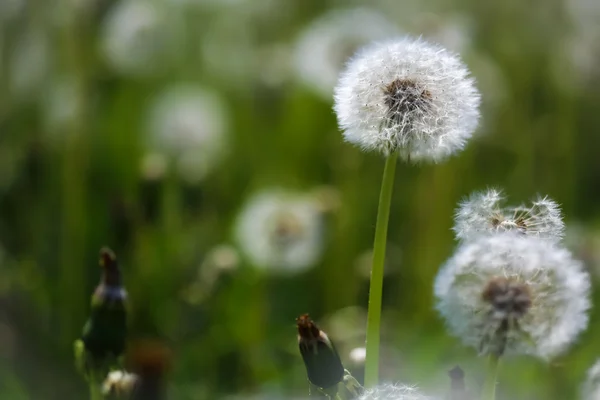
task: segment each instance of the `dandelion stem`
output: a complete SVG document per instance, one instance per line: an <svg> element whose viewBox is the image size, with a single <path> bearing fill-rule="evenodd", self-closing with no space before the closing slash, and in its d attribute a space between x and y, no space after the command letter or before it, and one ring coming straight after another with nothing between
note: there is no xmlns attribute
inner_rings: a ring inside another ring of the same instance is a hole
<svg viewBox="0 0 600 400"><path fill-rule="evenodd" d="M482 400L495 400L496 384L497 380L497 376L500 358L497 354L492 353L488 356L487 367L487 374L486 379L483 390Z"/></svg>
<svg viewBox="0 0 600 400"><path fill-rule="evenodd" d="M385 255L390 208L393 189L395 172L397 161L397 153L395 152L389 155L386 160L380 194L375 234L371 275L370 283L366 341L365 386L370 387L377 385L378 381L380 330L382 299L382 292Z"/></svg>
<svg viewBox="0 0 600 400"><path fill-rule="evenodd" d="M103 400L104 398L103 394L102 394L100 381L98 378L98 372L96 371L91 371L89 375L89 382L88 380L90 392L90 400Z"/></svg>

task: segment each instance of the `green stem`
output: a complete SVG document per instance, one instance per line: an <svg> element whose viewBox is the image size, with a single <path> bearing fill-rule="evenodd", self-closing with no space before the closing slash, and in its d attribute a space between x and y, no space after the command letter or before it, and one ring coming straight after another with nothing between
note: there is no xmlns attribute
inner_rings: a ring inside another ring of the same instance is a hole
<svg viewBox="0 0 600 400"><path fill-rule="evenodd" d="M486 379L483 389L482 400L495 400L496 384L500 357L493 353L488 356L487 366Z"/></svg>
<svg viewBox="0 0 600 400"><path fill-rule="evenodd" d="M104 397L101 390L101 382L98 378L98 373L95 371L91 371L89 375L89 382L90 396L90 400L102 400L105 398Z"/></svg>
<svg viewBox="0 0 600 400"><path fill-rule="evenodd" d="M374 244L369 296L366 342L365 381L365 387L372 387L378 384L379 351L380 339L381 308L382 306L382 292L387 234L395 171L397 162L397 153L395 152L387 157L384 170L378 208Z"/></svg>

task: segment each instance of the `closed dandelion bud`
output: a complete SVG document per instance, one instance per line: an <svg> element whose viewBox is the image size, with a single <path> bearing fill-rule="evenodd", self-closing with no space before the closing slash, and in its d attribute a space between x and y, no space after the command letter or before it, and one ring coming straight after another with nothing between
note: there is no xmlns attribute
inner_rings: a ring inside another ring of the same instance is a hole
<svg viewBox="0 0 600 400"><path fill-rule="evenodd" d="M547 197L541 197L533 201L527 206L523 205L515 207L502 207L503 197L500 191L493 189L488 189L487 191L474 193L461 203L456 212L454 229L457 240L469 240L481 234L509 231L513 231L525 235L534 236L553 241L560 241L564 234L564 225L559 205Z"/></svg>
<svg viewBox="0 0 600 400"><path fill-rule="evenodd" d="M435 295L437 299L437 308L446 321L449 329L467 345L473 346L482 354L530 354L545 360L562 353L588 324L590 280L588 275L568 251L548 241L509 232L480 237L462 245L440 270L435 282Z"/></svg>
<svg viewBox="0 0 600 400"><path fill-rule="evenodd" d="M450 379L450 390L446 398L448 400L475 400L475 396L467 389L465 382L465 372L458 366L456 366L447 372Z"/></svg>
<svg viewBox="0 0 600 400"><path fill-rule="evenodd" d="M357 399L359 400L435 400L421 393L416 387L399 384L386 384L364 391L366 392Z"/></svg>
<svg viewBox="0 0 600 400"><path fill-rule="evenodd" d="M333 387L342 381L344 376L344 369L337 351L325 332L319 329L313 321L309 318L308 314L304 314L296 319L298 331L298 336L299 348L305 364L309 381L314 385L320 388L328 388Z"/></svg>
<svg viewBox="0 0 600 400"><path fill-rule="evenodd" d="M587 371L587 376L582 388L582 400L600 400L600 359Z"/></svg>
<svg viewBox="0 0 600 400"><path fill-rule="evenodd" d="M121 274L116 256L109 248L103 248L100 252L100 264L103 270L101 279L93 294L91 304L91 314L83 330L82 339L86 352L92 356L92 360L98 362L102 361L108 356L119 357L124 352L127 333L127 316L126 307L127 293L122 284Z"/></svg>
<svg viewBox="0 0 600 400"><path fill-rule="evenodd" d="M462 149L477 127L479 116L480 96L467 69L458 56L438 46L419 39L406 37L371 44L362 49L349 61L345 70L340 76L334 95L337 118L346 140L366 150L373 150L388 155L396 150L402 158L417 161L439 161Z"/></svg>

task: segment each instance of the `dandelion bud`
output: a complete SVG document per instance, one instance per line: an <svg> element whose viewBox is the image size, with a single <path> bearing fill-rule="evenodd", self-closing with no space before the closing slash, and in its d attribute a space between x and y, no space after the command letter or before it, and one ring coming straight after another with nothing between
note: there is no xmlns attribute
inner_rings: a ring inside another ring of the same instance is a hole
<svg viewBox="0 0 600 400"><path fill-rule="evenodd" d="M434 400L419 392L416 387L399 384L386 384L372 389L366 390L364 394L357 399L359 400L430 400Z"/></svg>
<svg viewBox="0 0 600 400"><path fill-rule="evenodd" d="M557 355L564 351L587 325L588 319L590 279L580 263L573 259L569 252L551 242L510 232L493 235L482 236L462 245L440 270L435 282L435 294L438 300L437 308L445 319L450 330L466 344L477 348L481 354L528 354L547 359Z"/></svg>
<svg viewBox="0 0 600 400"><path fill-rule="evenodd" d="M344 374L344 369L337 351L325 332L319 329L313 321L309 318L308 314L304 314L296 319L298 331L298 336L299 348L305 364L309 381L314 385L320 388L329 388L335 386L343 380Z"/></svg>
<svg viewBox="0 0 600 400"><path fill-rule="evenodd" d="M501 207L503 199L501 192L495 189L490 189L486 191L474 193L461 203L456 212L454 229L457 240L469 240L480 234L508 231L513 231L524 235L535 236L548 240L559 241L564 233L564 226L560 209L557 203L546 197L533 200L530 206L506 207Z"/></svg>
<svg viewBox="0 0 600 400"><path fill-rule="evenodd" d="M465 382L465 372L458 366L456 366L447 372L450 379L450 391L447 397L448 400L473 400L476 398L467 390Z"/></svg>
<svg viewBox="0 0 600 400"><path fill-rule="evenodd" d="M359 51L349 62L346 69L341 75L335 90L335 111L346 140L366 150L375 150L387 155L397 150L402 158L418 161L426 160L439 161L464 147L465 141L471 137L478 124L480 96L466 67L456 55L440 47L421 40L408 37L371 44Z"/></svg>

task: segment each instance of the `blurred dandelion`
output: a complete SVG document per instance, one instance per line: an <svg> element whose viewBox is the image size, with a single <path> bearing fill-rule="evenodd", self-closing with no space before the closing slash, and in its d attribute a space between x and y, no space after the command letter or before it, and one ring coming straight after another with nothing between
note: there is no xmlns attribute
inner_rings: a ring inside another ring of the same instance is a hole
<svg viewBox="0 0 600 400"><path fill-rule="evenodd" d="M334 9L320 16L312 22L301 32L296 44L294 54L294 66L299 80L325 99L330 100L339 74L346 60L359 48L375 40L380 40L396 36L400 33L399 29L384 16L376 11L366 8L356 8L352 9Z"/></svg>
<svg viewBox="0 0 600 400"><path fill-rule="evenodd" d="M340 127L344 132L345 139L365 150L374 150L387 155L397 151L400 157L414 161L439 161L464 147L466 140L472 135L478 124L480 97L468 70L456 55L442 48L419 39L406 37L369 45L358 52L341 75L335 90L335 109Z"/></svg>
<svg viewBox="0 0 600 400"><path fill-rule="evenodd" d="M102 27L101 38L101 50L108 64L117 72L127 75L144 75L151 74L160 69L169 58L173 47L171 46L172 34L169 29L169 25L165 18L166 10L159 7L159 2L136 0L126 0L115 3L109 11Z"/></svg>
<svg viewBox="0 0 600 400"><path fill-rule="evenodd" d="M420 392L415 386L411 386L400 384L386 384L370 389L369 389L362 395L357 400L424 400L431 399Z"/></svg>
<svg viewBox="0 0 600 400"><path fill-rule="evenodd" d="M587 374L586 379L582 387L582 400L600 400L600 359L588 370Z"/></svg>
<svg viewBox="0 0 600 400"><path fill-rule="evenodd" d="M18 16L24 9L26 4L25 0L4 0L0 2L0 23L6 21L10 21Z"/></svg>
<svg viewBox="0 0 600 400"><path fill-rule="evenodd" d="M504 198L499 190L492 189L486 191L473 193L465 200L460 203L455 215L455 224L453 229L458 240L470 240L482 234L507 231L514 231L525 235L538 237L558 242L564 236L564 225L559 205L547 197L541 197L531 202L531 206L501 207Z"/></svg>
<svg viewBox="0 0 600 400"><path fill-rule="evenodd" d="M421 13L415 19L416 31L422 33L425 38L444 47L461 54L467 53L471 49L473 37L473 22L468 16L463 14L443 15L432 13Z"/></svg>
<svg viewBox="0 0 600 400"><path fill-rule="evenodd" d="M179 173L183 179L191 183L199 182L208 174L223 156L226 144L227 122L225 105L217 95L203 88L179 84L168 88L158 95L148 111L147 129L150 134L149 146L155 157L162 153L174 158Z"/></svg>
<svg viewBox="0 0 600 400"><path fill-rule="evenodd" d="M475 347L482 354L506 355L515 354L530 354L546 360L561 353L573 342L588 323L590 279L578 261L574 260L568 251L546 241L509 232L480 237L462 245L440 270L435 282L435 292L438 310L444 318L450 330L467 345Z"/></svg>
<svg viewBox="0 0 600 400"><path fill-rule="evenodd" d="M318 202L311 196L304 194L298 194L274 189L257 193L249 199L237 219L235 230L235 238L243 253L254 266L263 269L283 273L294 273L306 270L318 262L323 250L323 221Z"/></svg>
<svg viewBox="0 0 600 400"><path fill-rule="evenodd" d="M50 74L51 60L51 52L49 40L47 33L38 28L37 30L25 31L15 44L11 53L8 54L8 72L10 80L10 88L13 95L17 98L26 99L37 94Z"/></svg>

